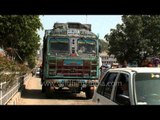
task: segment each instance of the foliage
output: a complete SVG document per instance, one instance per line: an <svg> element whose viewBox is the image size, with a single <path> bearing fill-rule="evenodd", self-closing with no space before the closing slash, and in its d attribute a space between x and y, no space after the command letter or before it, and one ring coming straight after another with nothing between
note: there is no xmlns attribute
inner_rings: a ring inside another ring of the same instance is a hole
<svg viewBox="0 0 160 120"><path fill-rule="evenodd" d="M121 63L125 60L129 61L128 62L137 60L140 63L145 57L152 56L156 56L159 54L160 50L160 45L159 47L160 41L160 16L154 15L153 16L149 15L125 15L121 17L123 22L122 24L117 24L116 29L111 29L111 30L110 34L106 34L105 38L109 43L109 48L108 46L109 53L114 54L120 63Z"/></svg>
<svg viewBox="0 0 160 120"><path fill-rule="evenodd" d="M0 82L7 81L5 82L10 81L12 81L16 79L16 78L25 74L28 72L29 72L30 69L23 64L19 64L14 62L10 60L5 57L0 57Z"/></svg>
<svg viewBox="0 0 160 120"><path fill-rule="evenodd" d="M34 68L36 64L35 58L31 56L28 58L29 63L28 61L28 65L30 68Z"/></svg>
<svg viewBox="0 0 160 120"><path fill-rule="evenodd" d="M37 34L37 30L39 29L43 29L43 28L38 15L1 15L0 18L0 30L1 28L0 35L0 42L3 48L5 49L11 47L9 48L14 48L16 55L15 60L19 62L20 63L24 63L24 62L29 60L30 57L35 58L38 48L39 50L40 43L39 45L40 40L40 36ZM20 58L21 58L23 59L21 60ZM21 56L19 57L17 56Z"/></svg>
<svg viewBox="0 0 160 120"><path fill-rule="evenodd" d="M108 43L106 41L99 39L99 42L101 47L101 51L106 51L107 53L108 49Z"/></svg>
<svg viewBox="0 0 160 120"><path fill-rule="evenodd" d="M6 57L0 57L0 82L7 82L7 84L5 85L12 86L16 81L17 83L17 78L21 77L25 74L31 70L23 63L29 63L29 67L33 68L35 65L35 60L37 55L37 51L39 48L40 44L40 37L37 33L38 28L39 29L43 29L43 28L38 15L0 15L0 43L1 43L0 47L4 49L6 53Z"/></svg>

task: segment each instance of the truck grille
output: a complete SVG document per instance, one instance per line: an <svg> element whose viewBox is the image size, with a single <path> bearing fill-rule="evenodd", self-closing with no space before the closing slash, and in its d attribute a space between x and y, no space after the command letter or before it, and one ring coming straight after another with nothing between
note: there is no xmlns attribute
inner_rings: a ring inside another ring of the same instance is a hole
<svg viewBox="0 0 160 120"><path fill-rule="evenodd" d="M70 76L83 76L81 77L86 76L96 76L97 62L93 61L94 62L90 61L83 61L83 65L81 65L77 66L79 65L68 64L66 66L62 60L61 61L57 61L57 64L54 60L53 62L49 64L49 71L52 71L51 74L52 72L55 74L54 75ZM53 71L55 71L57 72L54 72Z"/></svg>

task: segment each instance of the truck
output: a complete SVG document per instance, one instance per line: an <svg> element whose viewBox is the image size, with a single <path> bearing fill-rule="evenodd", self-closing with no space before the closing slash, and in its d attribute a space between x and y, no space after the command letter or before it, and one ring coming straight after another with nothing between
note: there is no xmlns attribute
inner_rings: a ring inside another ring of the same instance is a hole
<svg viewBox="0 0 160 120"><path fill-rule="evenodd" d="M76 94L81 92L81 91L85 92L86 98L89 99L93 96L95 88L99 81L98 80L100 76L99 63L99 54L100 50L99 41L98 37L91 30L91 24L84 24L72 22L68 22L66 23L54 23L53 29L49 29L45 30L45 34L43 40L43 50L42 69L41 80L42 88L42 92L44 92L48 98L52 98L56 92L67 91L67 92L76 93Z"/></svg>

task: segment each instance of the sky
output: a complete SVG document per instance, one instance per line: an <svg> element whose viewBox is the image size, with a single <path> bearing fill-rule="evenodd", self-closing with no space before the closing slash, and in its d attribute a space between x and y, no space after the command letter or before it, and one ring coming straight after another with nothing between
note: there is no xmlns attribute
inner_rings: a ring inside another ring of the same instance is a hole
<svg viewBox="0 0 160 120"><path fill-rule="evenodd" d="M100 39L104 39L104 37L105 35L110 33L110 29L115 29L117 24L121 24L122 23L121 16L123 15L44 15L42 16L41 14L40 19L43 26L44 30L40 30L38 31L38 35L39 34L41 38L41 43L44 35L44 31L46 29L52 29L54 24L54 23L58 22L61 23L74 22L78 22L84 24L91 24L91 28L92 32L99 36Z"/></svg>

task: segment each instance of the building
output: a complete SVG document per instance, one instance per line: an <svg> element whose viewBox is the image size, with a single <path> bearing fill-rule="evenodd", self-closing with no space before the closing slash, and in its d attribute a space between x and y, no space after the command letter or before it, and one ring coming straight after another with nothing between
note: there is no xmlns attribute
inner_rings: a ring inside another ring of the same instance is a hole
<svg viewBox="0 0 160 120"><path fill-rule="evenodd" d="M117 60L114 55L107 55L109 54L105 52L101 52L103 53L100 53L100 57L102 58L102 64L106 64L111 65L114 63L117 63Z"/></svg>

